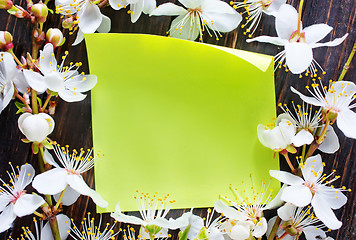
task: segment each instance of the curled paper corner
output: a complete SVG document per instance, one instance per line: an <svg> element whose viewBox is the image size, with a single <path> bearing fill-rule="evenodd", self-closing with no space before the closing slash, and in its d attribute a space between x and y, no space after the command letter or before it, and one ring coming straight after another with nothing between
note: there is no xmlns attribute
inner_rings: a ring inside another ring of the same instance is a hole
<svg viewBox="0 0 356 240"><path fill-rule="evenodd" d="M261 71L266 72L273 62L273 56L257 53L245 51L242 50L225 47L214 45L208 44L204 44L215 48L216 48L236 56L252 64L256 67L260 69Z"/></svg>
<svg viewBox="0 0 356 240"><path fill-rule="evenodd" d="M133 37L142 38L142 41L149 43L158 38L161 42L163 38L168 41L176 41L179 46L181 41L190 44L200 44L204 46L211 47L233 55L250 63L259 69L263 72L266 72L271 65L273 66L273 56L257 53L236 49L225 47L204 43L197 42L186 40L155 35L145 34L127 34L129 33L124 34L120 33L121 34L115 33L94 33L90 34L84 34L85 38L89 37L90 39L95 38L101 39L102 38L107 39L109 38L113 40L120 36Z"/></svg>

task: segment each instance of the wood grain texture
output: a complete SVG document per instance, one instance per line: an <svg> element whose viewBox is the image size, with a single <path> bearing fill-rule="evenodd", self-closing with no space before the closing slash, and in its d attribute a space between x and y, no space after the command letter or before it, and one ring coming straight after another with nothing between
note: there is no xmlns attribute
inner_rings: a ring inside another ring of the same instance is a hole
<svg viewBox="0 0 356 240"><path fill-rule="evenodd" d="M322 79L324 83L330 79L337 80L339 75L356 39L356 32L355 15L356 4L355 0L305 0L302 20L304 26L320 23L326 23L333 27L333 31L322 40L327 41L343 36L348 31L349 37L339 46L330 48L318 48L313 50L314 58L327 72ZM57 98L57 108L54 117L56 125L54 132L50 137L63 145L67 144L74 148L90 148L92 144L90 94L84 101L77 103L67 103ZM20 165L26 162L30 163L37 167L37 157L32 156L30 145L21 141L22 135L18 129L17 122L16 108L13 100L0 116L0 177L6 179L5 171L9 169L8 162L10 161L15 165ZM336 130L341 145L340 150L334 155L321 154L326 165L325 173L335 169L342 177L334 186L344 186L356 190L356 155L355 140L347 138L337 128ZM149 17L143 14L136 23L132 24L126 10L116 11L106 8L101 11L112 19L112 32L127 33L143 33L159 35L165 35L173 18L169 17ZM7 30L13 34L15 47L14 51L17 56L24 56L26 52L31 50L31 26L28 21L10 16L4 10L0 10L0 30ZM270 44L256 43L246 43L242 28L237 29L225 35L218 41L205 35L204 42L240 49L272 55L274 55L283 49ZM289 103L293 100L298 103L298 98L290 92L289 87L292 86L305 93L305 85L311 84L311 78L304 76L301 80L297 75L293 75L282 68L277 70L275 74L276 102ZM342 228L329 234L337 240L356 239L356 219L355 192L348 193L348 202L342 209L334 211L343 224ZM74 40L74 36L69 36L67 31L67 42L57 50L57 58L63 54L65 50L69 50L70 54L67 61L80 61L84 63L80 71L89 72L84 42L76 47L69 46ZM75 219L75 223L78 225L87 212L95 213L95 204L87 197L81 196L75 204L70 207L63 209L64 213ZM21 235L21 226L32 226L32 215L15 220L13 229L0 234L0 239L6 239L11 234L15 237ZM264 35L276 36L273 17L264 15L259 28L253 36ZM356 82L356 61L355 59L344 79ZM59 16L51 16L43 29L47 29L51 26L60 26ZM94 187L94 170L90 170L83 176L90 187ZM172 210L167 217L176 217L188 210ZM206 209L195 209L194 213L202 216L206 216ZM102 214L103 220L107 222L114 222L108 214ZM26 0L15 0L18 5L25 7ZM288 0L288 3L296 7L299 1L295 0ZM125 56L117 56L118 67L121 61L125 61ZM286 164L282 161L281 168L286 169ZM177 232L173 232L173 239L177 239ZM168 1L158 0L158 5ZM121 191L119 186L112 191ZM127 226L118 224L117 228ZM171 64L175 64L173 55ZM271 212L266 214L271 217Z"/></svg>

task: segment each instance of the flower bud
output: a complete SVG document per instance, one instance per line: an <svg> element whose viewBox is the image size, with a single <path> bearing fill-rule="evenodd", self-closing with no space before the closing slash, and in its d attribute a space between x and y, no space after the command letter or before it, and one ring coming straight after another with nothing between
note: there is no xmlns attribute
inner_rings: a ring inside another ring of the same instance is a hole
<svg viewBox="0 0 356 240"><path fill-rule="evenodd" d="M48 9L46 5L40 2L41 3L34 4L31 9L32 12L35 17L40 23L44 23L45 22L48 15Z"/></svg>
<svg viewBox="0 0 356 240"><path fill-rule="evenodd" d="M13 4L12 0L0 0L0 9L3 9L8 10L12 8Z"/></svg>
<svg viewBox="0 0 356 240"><path fill-rule="evenodd" d="M64 41L65 43L65 38L63 36L62 32L57 28L49 28L46 34L46 38L47 42L52 44L54 47L55 48L59 46L63 45Z"/></svg>
<svg viewBox="0 0 356 240"><path fill-rule="evenodd" d="M72 17L69 17L67 18L62 21L62 27L66 29L72 29L75 24L74 21Z"/></svg>
<svg viewBox="0 0 356 240"><path fill-rule="evenodd" d="M44 113L34 114L28 113L24 113L19 117L18 122L18 126L20 130L26 137L28 141L32 142L36 142L40 143L46 140L47 136L52 132L54 128L54 123L55 125L53 118L49 116L50 115Z"/></svg>
<svg viewBox="0 0 356 240"><path fill-rule="evenodd" d="M12 41L13 39L12 34L6 31L0 31L0 48L1 50L6 52L11 49L13 49L13 45Z"/></svg>

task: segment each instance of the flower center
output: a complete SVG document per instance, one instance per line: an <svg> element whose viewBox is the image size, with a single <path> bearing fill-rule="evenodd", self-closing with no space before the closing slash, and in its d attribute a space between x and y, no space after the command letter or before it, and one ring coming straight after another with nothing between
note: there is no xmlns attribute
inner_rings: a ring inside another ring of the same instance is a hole
<svg viewBox="0 0 356 240"><path fill-rule="evenodd" d="M21 196L26 194L26 190L22 190L24 191L18 192L15 193L10 201L11 201L11 203L15 204L16 202Z"/></svg>
<svg viewBox="0 0 356 240"><path fill-rule="evenodd" d="M289 42L291 43L298 42L303 43L307 42L305 40L305 32L300 32L297 30L293 32L290 37Z"/></svg>
<svg viewBox="0 0 356 240"><path fill-rule="evenodd" d="M314 186L314 183L308 181L304 183L305 186L309 188L313 196L317 191L317 188L315 184Z"/></svg>
<svg viewBox="0 0 356 240"><path fill-rule="evenodd" d="M80 173L74 170L68 169L67 168L65 169L69 175L80 175Z"/></svg>

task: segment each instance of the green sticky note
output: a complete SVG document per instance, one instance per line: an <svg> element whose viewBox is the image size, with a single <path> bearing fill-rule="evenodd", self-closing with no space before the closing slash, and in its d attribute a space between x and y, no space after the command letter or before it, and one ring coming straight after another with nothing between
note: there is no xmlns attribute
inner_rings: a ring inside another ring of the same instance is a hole
<svg viewBox="0 0 356 240"><path fill-rule="evenodd" d="M85 36L88 54L90 73L98 76L98 83L92 91L92 115L94 148L96 152L104 155L95 167L95 180L96 190L110 203L106 209L98 209L102 212L114 211L116 203L120 201L121 211L138 210L135 199L136 191L161 195L169 194L174 203L173 208L211 207L221 194L228 195L230 185L245 190L240 181L245 181L247 188L251 185L249 178L252 172L256 189L261 184L261 180L270 181L268 169L279 169L278 159L273 158L273 151L262 146L258 140L256 131L258 123L267 124L275 114L275 102L273 68L273 58L269 56L205 44L165 37L135 34L90 34ZM270 188L279 190L279 182L271 180Z"/></svg>

